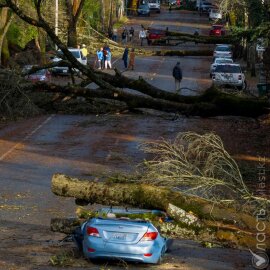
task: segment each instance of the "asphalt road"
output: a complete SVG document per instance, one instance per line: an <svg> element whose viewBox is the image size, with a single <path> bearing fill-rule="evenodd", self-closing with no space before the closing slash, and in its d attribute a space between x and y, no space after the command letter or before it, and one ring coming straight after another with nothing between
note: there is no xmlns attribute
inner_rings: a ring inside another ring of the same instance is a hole
<svg viewBox="0 0 270 270"><path fill-rule="evenodd" d="M137 149L140 142L161 137L172 138L179 132L187 130L202 131L216 130L218 132L226 127L220 119L208 120L180 118L176 121L172 121L171 116L158 117L125 115L105 116L83 116L47 115L10 124L0 129L0 188L0 270L56 269L48 264L50 256L71 248L60 241L64 235L51 233L49 229L50 219L54 217L60 217L73 216L76 209L73 199L57 197L50 192L50 183L52 174L59 172L75 176L93 178L95 174L107 173L119 170L130 170L146 156ZM197 270L240 269L252 269L250 252L223 248L205 249L200 244L192 241L178 240L174 243L171 254L166 255L163 265L150 267L143 265L129 265L127 269L193 269ZM153 84L168 91L173 91L174 85L171 76L171 70L173 66L179 59L166 57L140 58L136 62L136 70L126 72L130 76L143 76ZM204 58L185 57L180 59L184 74L183 86L195 91L183 90L185 94L192 94L200 91L210 84L208 74L210 59ZM147 21L156 26L163 26L167 24L174 28L190 32L199 23L202 30L206 29L206 18L201 18L196 14L188 14L176 12L170 14L163 10L160 15L155 15L149 19L140 19L138 25ZM70 269L101 269L102 265L93 265L80 259ZM241 148L237 141L232 144L231 139L236 136L237 129L233 132L228 131L227 143L235 151L241 153L245 147ZM109 265L110 270L123 268L116 265ZM251 120L250 129L255 124ZM121 62L114 63L120 67ZM228 121L228 126L234 123Z"/></svg>

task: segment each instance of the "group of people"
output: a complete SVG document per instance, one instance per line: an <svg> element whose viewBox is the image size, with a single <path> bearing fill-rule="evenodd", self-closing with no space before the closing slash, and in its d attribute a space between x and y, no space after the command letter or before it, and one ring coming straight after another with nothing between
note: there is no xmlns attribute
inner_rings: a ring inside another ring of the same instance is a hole
<svg viewBox="0 0 270 270"><path fill-rule="evenodd" d="M111 51L109 46L107 45L109 44L105 44L103 48L102 46L97 52L96 55L96 59L94 64L94 68L96 67L96 63L98 63L98 69L107 69L107 68L111 69L112 67L111 61L112 57Z"/></svg>
<svg viewBox="0 0 270 270"><path fill-rule="evenodd" d="M132 27L128 30L125 26L121 34L122 45L123 44L127 44L128 41L131 42L133 41L135 31L133 27Z"/></svg>
<svg viewBox="0 0 270 270"><path fill-rule="evenodd" d="M107 69L107 68L111 69L112 67L111 61L112 57L111 51L109 46L110 45L106 44L98 50L96 54L96 59L94 64L94 68L96 67L96 63L98 63L98 69ZM122 56L122 61L123 59L125 69L134 70L135 64L135 49L131 47L131 51L129 51L129 47L126 45L124 52ZM175 90L176 92L180 92L180 84L182 80L182 70L180 66L180 62L177 62L173 69L172 76L174 77L175 81ZM83 57L87 57L88 53L87 49L85 44L82 44L81 48L78 44L78 48L81 50ZM141 46L143 41L144 37L143 34L141 38L141 31L144 31L144 27L140 32L139 36L141 40Z"/></svg>

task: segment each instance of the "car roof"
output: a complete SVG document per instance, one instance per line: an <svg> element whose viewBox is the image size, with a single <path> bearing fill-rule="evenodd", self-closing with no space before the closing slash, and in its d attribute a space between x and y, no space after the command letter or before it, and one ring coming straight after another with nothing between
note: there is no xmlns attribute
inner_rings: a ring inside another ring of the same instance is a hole
<svg viewBox="0 0 270 270"><path fill-rule="evenodd" d="M224 60L229 61L227 60L232 61L234 60L230 58L218 57L214 59L216 60L214 61L219 60Z"/></svg>
<svg viewBox="0 0 270 270"><path fill-rule="evenodd" d="M222 63L218 64L218 66L240 66L240 64L236 63Z"/></svg>
<svg viewBox="0 0 270 270"><path fill-rule="evenodd" d="M218 24L213 24L212 27L224 27L224 25Z"/></svg>

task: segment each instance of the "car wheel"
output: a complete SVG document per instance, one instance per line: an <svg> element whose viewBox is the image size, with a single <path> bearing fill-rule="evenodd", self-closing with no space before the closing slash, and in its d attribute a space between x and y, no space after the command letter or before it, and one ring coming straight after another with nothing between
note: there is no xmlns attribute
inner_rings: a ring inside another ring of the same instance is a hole
<svg viewBox="0 0 270 270"><path fill-rule="evenodd" d="M246 90L247 86L247 82L245 81L244 81L242 86L242 90Z"/></svg>

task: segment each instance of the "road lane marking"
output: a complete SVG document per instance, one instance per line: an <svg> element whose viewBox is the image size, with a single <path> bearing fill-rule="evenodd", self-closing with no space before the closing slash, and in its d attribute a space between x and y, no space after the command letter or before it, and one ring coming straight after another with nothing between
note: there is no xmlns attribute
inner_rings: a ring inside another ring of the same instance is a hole
<svg viewBox="0 0 270 270"><path fill-rule="evenodd" d="M12 147L5 153L1 156L0 157L0 161L2 161L11 153L20 145L27 140L33 135L46 124L56 115L52 115L50 116L46 119L36 128L28 134L20 141Z"/></svg>

